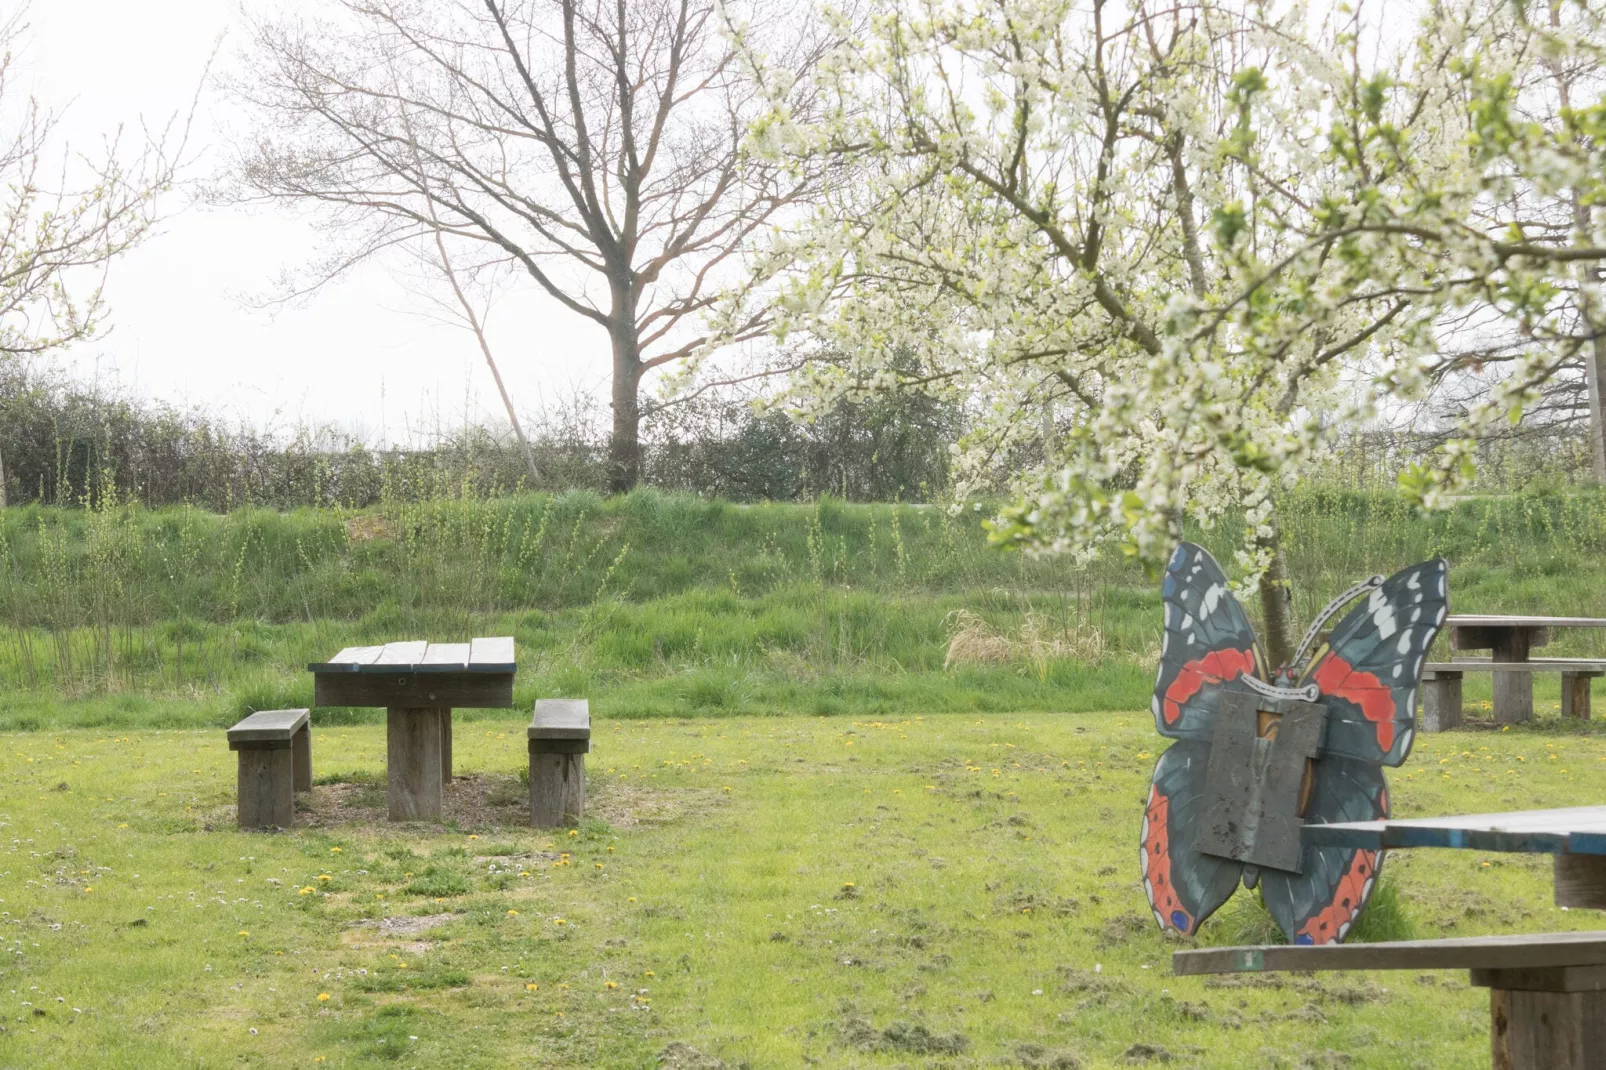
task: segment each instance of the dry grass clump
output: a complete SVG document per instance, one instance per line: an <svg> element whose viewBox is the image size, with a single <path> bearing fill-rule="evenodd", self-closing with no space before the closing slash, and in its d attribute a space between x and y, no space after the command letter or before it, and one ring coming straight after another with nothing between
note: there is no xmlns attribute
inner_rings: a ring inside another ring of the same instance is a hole
<svg viewBox="0 0 1606 1070"><path fill-rule="evenodd" d="M1102 631L1090 624L1080 623L1066 627L1053 624L1036 612L1027 611L1018 629L1011 632L994 628L979 616L967 610L960 610L952 614L953 628L944 663L945 669L962 664L1026 662L1040 664L1052 660L1066 660L1084 663L1098 662L1106 656L1106 645Z"/></svg>

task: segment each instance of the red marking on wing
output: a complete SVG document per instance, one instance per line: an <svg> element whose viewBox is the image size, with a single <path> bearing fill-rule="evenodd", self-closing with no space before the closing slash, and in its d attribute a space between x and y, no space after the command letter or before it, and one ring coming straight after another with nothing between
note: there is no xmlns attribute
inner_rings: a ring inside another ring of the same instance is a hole
<svg viewBox="0 0 1606 1070"><path fill-rule="evenodd" d="M1151 793L1146 811L1147 833L1142 848L1147 859L1146 879L1152 905L1159 915L1162 925L1176 928L1185 935L1191 935L1198 922L1181 903L1171 882L1168 821L1169 799L1151 785ZM1179 914L1183 924L1176 924Z"/></svg>
<svg viewBox="0 0 1606 1070"><path fill-rule="evenodd" d="M1379 745L1384 752L1389 751L1394 741L1396 705L1392 692L1379 678L1368 672L1354 670L1351 665L1335 653L1329 653L1312 677L1323 694L1343 698L1357 705L1368 720L1374 723Z"/></svg>
<svg viewBox="0 0 1606 1070"><path fill-rule="evenodd" d="M1181 704L1193 697L1204 685L1224 683L1254 670L1254 657L1252 651L1227 648L1211 652L1203 657L1186 663L1166 691L1163 706L1163 716L1168 725L1175 723L1181 716Z"/></svg>
<svg viewBox="0 0 1606 1070"><path fill-rule="evenodd" d="M1339 929L1354 920L1364 902L1367 882L1375 876L1378 851L1358 850L1354 855L1349 865L1339 881L1329 904L1305 923L1298 932L1298 936L1307 936L1315 944L1331 943L1339 939Z"/></svg>

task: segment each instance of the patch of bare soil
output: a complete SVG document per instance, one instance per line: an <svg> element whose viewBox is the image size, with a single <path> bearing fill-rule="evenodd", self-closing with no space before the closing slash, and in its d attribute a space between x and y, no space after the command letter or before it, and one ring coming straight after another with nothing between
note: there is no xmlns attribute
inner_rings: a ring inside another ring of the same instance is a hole
<svg viewBox="0 0 1606 1070"><path fill-rule="evenodd" d="M343 942L352 947L370 947L383 946L413 954L428 952L434 945L428 941L407 940L454 920L455 915L449 912L431 915L386 917L377 921L361 920L351 923Z"/></svg>
<svg viewBox="0 0 1606 1070"><path fill-rule="evenodd" d="M528 793L517 777L497 774L467 774L454 776L443 792L443 821L456 823L459 828L529 827ZM348 825L382 826L388 819L388 803L384 781L360 781L316 785L306 803L297 806L297 824L324 828Z"/></svg>
<svg viewBox="0 0 1606 1070"><path fill-rule="evenodd" d="M703 817L726 804L722 793L711 789L654 789L614 782L609 782L588 799L587 814L617 828L662 824L685 818Z"/></svg>

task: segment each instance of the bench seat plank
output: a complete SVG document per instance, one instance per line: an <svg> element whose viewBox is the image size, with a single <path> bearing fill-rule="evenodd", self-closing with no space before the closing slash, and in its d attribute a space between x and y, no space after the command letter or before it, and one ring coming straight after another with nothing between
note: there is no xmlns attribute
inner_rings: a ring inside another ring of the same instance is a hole
<svg viewBox="0 0 1606 1070"><path fill-rule="evenodd" d="M590 738L591 732L588 699L543 699L535 702L533 719L528 729L528 739L533 740L557 739L562 740L582 740Z"/></svg>
<svg viewBox="0 0 1606 1070"><path fill-rule="evenodd" d="M262 742L289 742L299 730L308 724L310 712L306 709L259 711L250 715L227 730L227 737L232 748L237 743Z"/></svg>
<svg viewBox="0 0 1606 1070"><path fill-rule="evenodd" d="M1454 939L1307 946L1283 945L1211 948L1174 952L1173 967L1177 975L1250 972L1345 970L1446 969L1526 969L1606 965L1606 932L1593 931L1546 934L1523 934Z"/></svg>
<svg viewBox="0 0 1606 1070"><path fill-rule="evenodd" d="M1457 659L1447 662L1424 663L1423 672L1520 672L1524 673L1547 672L1587 673L1606 674L1606 660L1592 659L1534 658L1526 661L1516 662L1497 662L1486 659Z"/></svg>

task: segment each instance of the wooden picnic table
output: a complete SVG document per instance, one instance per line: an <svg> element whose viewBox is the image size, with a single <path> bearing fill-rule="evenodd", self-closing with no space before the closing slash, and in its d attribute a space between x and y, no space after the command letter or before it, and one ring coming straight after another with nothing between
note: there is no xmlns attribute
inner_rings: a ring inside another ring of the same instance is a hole
<svg viewBox="0 0 1606 1070"><path fill-rule="evenodd" d="M343 649L328 661L307 665L314 676L316 706L381 707L387 708L387 767L389 818L393 821L438 820L442 814L443 785L451 779L453 708L511 708L516 662L513 637L474 638L470 643L443 644L412 641Z"/></svg>
<svg viewBox="0 0 1606 1070"><path fill-rule="evenodd" d="M1456 614L1445 618L1453 650L1491 650L1494 663L1520 663L1529 661L1531 649L1549 644L1552 630L1566 628L1587 628L1606 629L1606 618L1500 615ZM1497 671L1493 672L1493 709L1496 722L1507 723L1531 720L1533 716L1532 671Z"/></svg>
<svg viewBox="0 0 1606 1070"><path fill-rule="evenodd" d="M1351 822L1303 826L1303 840L1307 844L1376 850L1389 848L1436 847L1494 852L1547 853L1554 857L1555 902L1558 906L1606 909L1606 805L1415 819Z"/></svg>

